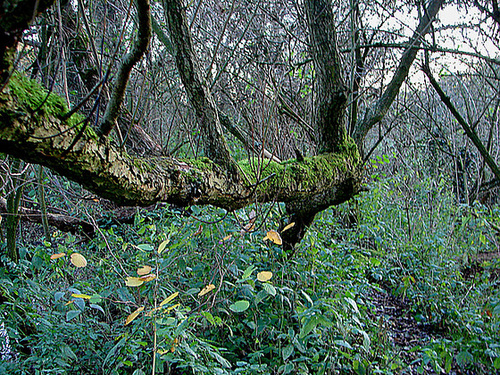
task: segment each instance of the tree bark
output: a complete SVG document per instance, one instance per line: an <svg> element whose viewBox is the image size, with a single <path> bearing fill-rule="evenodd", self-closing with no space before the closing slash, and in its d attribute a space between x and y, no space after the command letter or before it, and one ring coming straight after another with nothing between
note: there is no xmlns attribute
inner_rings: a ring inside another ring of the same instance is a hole
<svg viewBox="0 0 500 375"><path fill-rule="evenodd" d="M206 156L227 170L233 179L238 179L238 170L234 161L230 154L229 149L224 138L218 111L213 97L199 67L199 63L195 54L186 14L181 0L164 0L163 3L167 16L167 20L171 38L174 48L174 53L177 69L188 95L191 104L194 108L201 132L203 148Z"/></svg>
<svg viewBox="0 0 500 375"><path fill-rule="evenodd" d="M51 213L47 213L47 224L55 227L62 231L77 234L84 234L90 238L95 237L95 230L92 224L88 222L71 216ZM19 207L17 215L19 220L32 222L35 223L43 223L43 212L41 211L28 209L23 207ZM0 198L0 213L8 216L7 203L6 199Z"/></svg>
<svg viewBox="0 0 500 375"><path fill-rule="evenodd" d="M313 127L318 131L318 144L320 152L330 152L339 151L346 139L345 119L347 96L347 89L344 80L340 58L337 46L333 12L330 0L305 0L304 5L310 37L310 49L315 69L315 86Z"/></svg>
<svg viewBox="0 0 500 375"><path fill-rule="evenodd" d="M206 158L194 160L180 160L164 157L148 158L132 157L106 139L101 139L92 129L86 129L79 140L70 148L80 131L82 118L76 115L65 121L59 119L66 111L63 100L54 94L48 95L40 85L20 76L12 78L5 90L0 95L0 150L30 162L44 165L81 184L88 189L119 204L146 206L160 201L172 203L182 206L194 204L211 204L231 210L238 209L256 201L263 202L275 201L290 202L320 210L333 204L338 204L360 191L359 155L354 143L346 143L342 152L325 154L305 159L299 163L293 159L279 164L272 161L244 160L238 163L237 167L242 175L241 181L235 181L223 167Z"/></svg>

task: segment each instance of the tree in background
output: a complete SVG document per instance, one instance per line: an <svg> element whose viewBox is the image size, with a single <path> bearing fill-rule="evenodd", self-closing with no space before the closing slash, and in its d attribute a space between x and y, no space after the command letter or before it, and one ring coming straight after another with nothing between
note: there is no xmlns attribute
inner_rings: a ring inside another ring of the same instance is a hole
<svg viewBox="0 0 500 375"><path fill-rule="evenodd" d="M21 1L1 7L0 77L2 81L0 143L2 152L46 166L101 196L121 204L146 205L161 201L183 206L194 204L212 204L231 211L258 202L286 202L287 221L296 225L284 233L284 246L290 249L300 240L317 213L330 206L347 200L361 190L361 155L369 156L373 137L366 143L370 130L380 124L379 141L385 133L383 121L403 86L420 51L451 53L424 38L430 33L436 35L431 25L444 2L437 0L415 6L400 4L365 4L353 0L348 5L337 7L327 0L283 3L265 2L197 4L186 8L178 1L149 2L139 0L135 8L119 2L72 3ZM407 25L396 23L398 15L414 13L415 26L409 35ZM23 69L32 77L40 76L46 91L23 76Z"/></svg>

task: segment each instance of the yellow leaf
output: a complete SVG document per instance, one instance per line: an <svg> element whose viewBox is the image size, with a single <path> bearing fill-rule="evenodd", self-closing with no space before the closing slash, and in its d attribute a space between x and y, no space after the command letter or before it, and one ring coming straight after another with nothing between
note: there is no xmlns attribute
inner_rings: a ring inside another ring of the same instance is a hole
<svg viewBox="0 0 500 375"><path fill-rule="evenodd" d="M262 282L265 282L271 279L273 275L273 273L269 271L262 271L257 274L257 279Z"/></svg>
<svg viewBox="0 0 500 375"><path fill-rule="evenodd" d="M179 292L176 292L172 294L160 303L160 306L162 306L168 303L178 296L179 294Z"/></svg>
<svg viewBox="0 0 500 375"><path fill-rule="evenodd" d="M125 326L132 322L144 309L144 306L140 307L130 314L126 319Z"/></svg>
<svg viewBox="0 0 500 375"><path fill-rule="evenodd" d="M137 270L137 274L141 276L150 273L152 267L145 265L147 266L143 266Z"/></svg>
<svg viewBox="0 0 500 375"><path fill-rule="evenodd" d="M139 279L145 282L147 282L155 279L156 277L156 275L154 274L148 274L150 275L141 276Z"/></svg>
<svg viewBox="0 0 500 375"><path fill-rule="evenodd" d="M158 249L158 253L161 254L163 252L170 241L168 238L167 240L165 240L159 245Z"/></svg>
<svg viewBox="0 0 500 375"><path fill-rule="evenodd" d="M210 284L206 286L198 293L199 298L200 297L208 293L214 289L215 289L215 285L214 284Z"/></svg>
<svg viewBox="0 0 500 375"><path fill-rule="evenodd" d="M222 240L223 242L227 241L232 238L232 234L229 234L231 235L225 236Z"/></svg>
<svg viewBox="0 0 500 375"><path fill-rule="evenodd" d="M73 253L71 254L71 258L70 260L73 265L78 268L82 268L86 266L87 265L87 261L84 256L78 253Z"/></svg>
<svg viewBox="0 0 500 375"><path fill-rule="evenodd" d="M162 349L158 349L157 352L157 353L161 355L165 354L169 352L169 350Z"/></svg>
<svg viewBox="0 0 500 375"><path fill-rule="evenodd" d="M143 285L144 281L137 277L127 277L126 284L126 285L131 287Z"/></svg>
<svg viewBox="0 0 500 375"><path fill-rule="evenodd" d="M295 222L293 222L285 226L281 232L282 232L282 233L291 228L295 226Z"/></svg>
<svg viewBox="0 0 500 375"><path fill-rule="evenodd" d="M86 299L90 299L91 297L91 296L84 294L71 294L71 297L78 298Z"/></svg>
<svg viewBox="0 0 500 375"><path fill-rule="evenodd" d="M66 301L65 306L67 306L73 303L73 300L71 300L67 302Z"/></svg>
<svg viewBox="0 0 500 375"><path fill-rule="evenodd" d="M176 303L178 304L171 306L166 309L166 312L168 312L180 306L180 303Z"/></svg>
<svg viewBox="0 0 500 375"><path fill-rule="evenodd" d="M272 231L268 231L266 237L265 236L263 240L270 240L274 243L278 245L280 245L282 244L282 240L278 232L271 230Z"/></svg>
<svg viewBox="0 0 500 375"><path fill-rule="evenodd" d="M50 257L51 260L54 260L65 256L66 254L65 252L61 252L63 253L52 254Z"/></svg>

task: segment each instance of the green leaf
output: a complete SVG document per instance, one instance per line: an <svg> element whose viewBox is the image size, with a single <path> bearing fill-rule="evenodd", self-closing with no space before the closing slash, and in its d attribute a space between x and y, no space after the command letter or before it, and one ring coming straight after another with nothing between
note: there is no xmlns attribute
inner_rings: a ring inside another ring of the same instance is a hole
<svg viewBox="0 0 500 375"><path fill-rule="evenodd" d="M254 270L256 270L256 267L252 266L249 266L244 272L242 277L241 280L244 280L250 277Z"/></svg>
<svg viewBox="0 0 500 375"><path fill-rule="evenodd" d="M96 304L92 304L91 302L90 307L92 308L100 311L104 314L105 313L104 309L100 306Z"/></svg>
<svg viewBox="0 0 500 375"><path fill-rule="evenodd" d="M169 240L167 240L163 241L159 246L158 249L158 253L160 254L164 251L166 247L169 242Z"/></svg>
<svg viewBox="0 0 500 375"><path fill-rule="evenodd" d="M266 284L263 284L263 289L270 295L275 296L277 292L274 286L268 283L264 283Z"/></svg>
<svg viewBox="0 0 500 375"><path fill-rule="evenodd" d="M269 293L264 290L261 290L256 296L254 300L255 305L257 305L261 302L267 297L269 296Z"/></svg>
<svg viewBox="0 0 500 375"><path fill-rule="evenodd" d="M499 368L500 370L500 357L497 357L494 362L493 364L494 368L498 370Z"/></svg>
<svg viewBox="0 0 500 375"><path fill-rule="evenodd" d="M492 313L495 315L500 315L500 303L498 303L493 309Z"/></svg>
<svg viewBox="0 0 500 375"><path fill-rule="evenodd" d="M185 292L185 295L192 295L197 294L199 293L201 289L199 288L193 288L189 289L189 290Z"/></svg>
<svg viewBox="0 0 500 375"><path fill-rule="evenodd" d="M358 314L359 314L359 310L357 304L352 298L346 297L345 296L345 301L349 303L352 307L355 313Z"/></svg>
<svg viewBox="0 0 500 375"><path fill-rule="evenodd" d="M102 298L99 294L93 294L89 300L90 303L92 304L96 304L101 302Z"/></svg>
<svg viewBox="0 0 500 375"><path fill-rule="evenodd" d="M60 349L61 351L62 356L66 358L64 359L76 360L78 359L76 355L72 349L67 345L65 345L63 344Z"/></svg>
<svg viewBox="0 0 500 375"><path fill-rule="evenodd" d="M248 301L244 300L239 300L241 301L238 301L229 306L230 310L231 310L238 313L243 312L248 309L250 304Z"/></svg>
<svg viewBox="0 0 500 375"><path fill-rule="evenodd" d="M282 355L283 361L285 361L293 354L294 350L294 349L293 345L289 345L282 349Z"/></svg>
<svg viewBox="0 0 500 375"><path fill-rule="evenodd" d="M308 335L313 329L315 329L318 324L318 321L317 316L313 315L307 319L301 330L299 334L299 338L301 339Z"/></svg>
<svg viewBox="0 0 500 375"><path fill-rule="evenodd" d="M137 245L137 247L138 248L143 251L152 251L154 250L153 246L152 246L149 244L141 244Z"/></svg>
<svg viewBox="0 0 500 375"><path fill-rule="evenodd" d="M54 301L57 302L66 294L63 292L56 292L54 295Z"/></svg>
<svg viewBox="0 0 500 375"><path fill-rule="evenodd" d="M79 315L80 315L81 311L79 310L71 310L66 313L66 320L69 321L73 319Z"/></svg>
<svg viewBox="0 0 500 375"><path fill-rule="evenodd" d="M379 259L375 258L371 257L373 258L370 258L370 261L371 265L376 267L380 266L381 262Z"/></svg>
<svg viewBox="0 0 500 375"><path fill-rule="evenodd" d="M115 353L125 345L127 341L127 339L126 337L122 337L118 343L109 351L106 357L103 362L103 366L106 365L109 360L115 356Z"/></svg>
<svg viewBox="0 0 500 375"><path fill-rule="evenodd" d="M462 366L465 365L472 363L474 359L472 355L468 352L466 351L462 351L456 356L456 360L458 364Z"/></svg>
<svg viewBox="0 0 500 375"><path fill-rule="evenodd" d="M76 306L77 306L79 310L83 311L85 307L85 301L81 298L75 298L73 301Z"/></svg>
<svg viewBox="0 0 500 375"><path fill-rule="evenodd" d="M344 347L348 349L353 349L351 345L346 341L344 340L335 340L334 343L336 345Z"/></svg>
<svg viewBox="0 0 500 375"><path fill-rule="evenodd" d="M218 362L224 367L226 368L230 368L231 366L230 362L220 355L218 353L214 352L212 353L217 361Z"/></svg>

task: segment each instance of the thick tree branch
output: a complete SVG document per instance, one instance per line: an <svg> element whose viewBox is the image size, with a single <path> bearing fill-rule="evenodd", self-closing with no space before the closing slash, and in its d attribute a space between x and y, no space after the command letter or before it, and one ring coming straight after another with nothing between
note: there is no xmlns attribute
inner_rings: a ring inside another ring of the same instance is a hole
<svg viewBox="0 0 500 375"><path fill-rule="evenodd" d="M338 151L346 140L345 115L347 96L347 88L344 83L340 58L336 42L336 33L333 12L330 0L305 0L304 3L310 37L310 51L314 62L316 79L315 88L314 108L315 108L313 125L319 134L318 144L321 152L329 152Z"/></svg>
<svg viewBox="0 0 500 375"><path fill-rule="evenodd" d="M350 198L360 190L361 181L359 167L360 158L354 143L345 145L342 154L325 154L299 162L292 160L281 164L269 161L259 170L255 169L252 160L241 161L238 165L246 179L237 182L219 165L206 158L181 161L165 157L149 158L134 158L107 140L97 136L91 129L86 129L77 143L68 150L74 139L80 132L79 118L72 117L67 121L61 121L59 116L67 111L62 99L53 94L47 95L46 91L32 81L18 76L12 78L5 90L0 95L0 150L28 161L44 165L78 183L99 195L123 205L137 205L146 206L161 201L184 206L194 204L211 204L231 210L237 209L258 201L262 202L279 201L292 203L300 209L305 208L318 211L334 204L338 204Z"/></svg>
<svg viewBox="0 0 500 375"><path fill-rule="evenodd" d="M172 43L174 47L174 53L177 68L188 95L190 102L194 108L200 129L204 152L206 156L224 168L234 179L238 179L238 169L230 154L229 150L223 135L219 115L213 98L207 84L204 80L199 65L198 60L195 54L189 26L184 8L181 3L181 0L165 0L163 1Z"/></svg>
<svg viewBox="0 0 500 375"><path fill-rule="evenodd" d="M354 140L361 150L363 142L369 130L384 117L397 95L402 84L406 78L418 52L424 36L429 32L431 25L440 9L444 3L444 0L431 0L425 12L421 18L418 26L409 42L409 46L403 54L399 64L393 77L379 100L368 108L362 120L359 121L353 133Z"/></svg>
<svg viewBox="0 0 500 375"><path fill-rule="evenodd" d="M130 52L126 55L121 64L113 84L113 90L109 101L98 133L103 136L107 136L115 126L120 112L120 108L125 94L125 90L127 86L132 68L138 63L147 50L151 37L151 19L150 4L149 0L137 0L137 7L139 27L137 37Z"/></svg>

